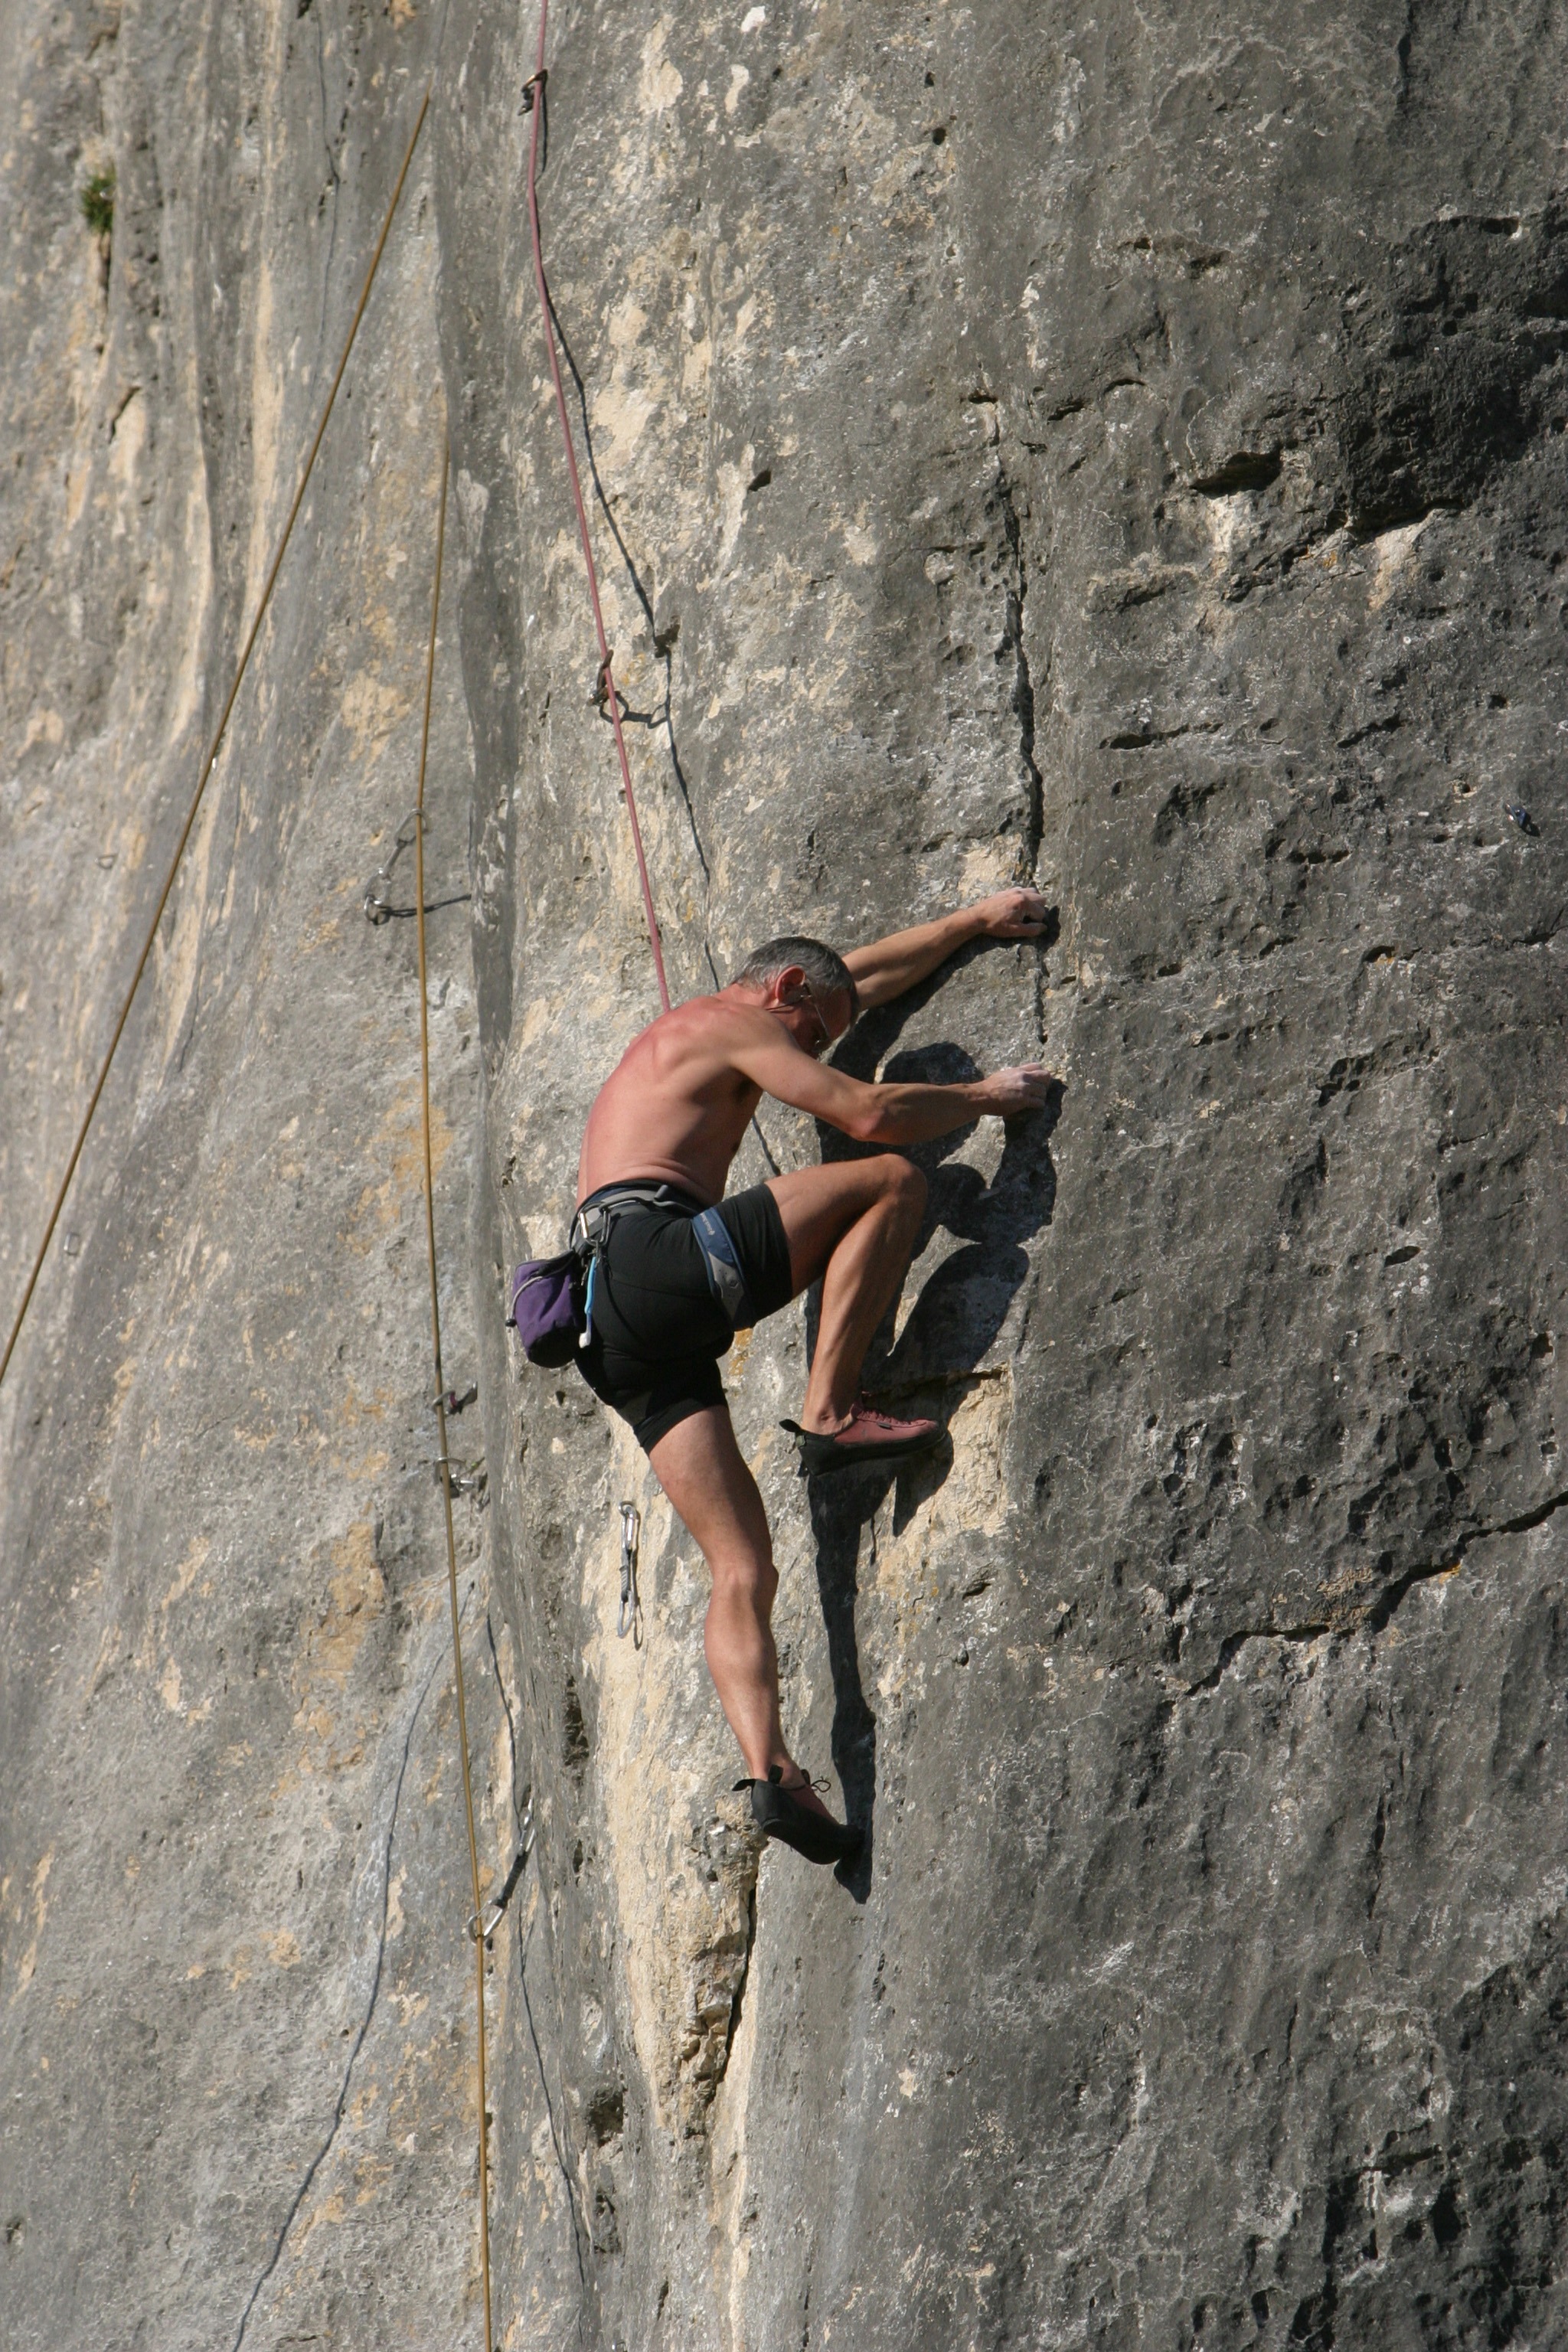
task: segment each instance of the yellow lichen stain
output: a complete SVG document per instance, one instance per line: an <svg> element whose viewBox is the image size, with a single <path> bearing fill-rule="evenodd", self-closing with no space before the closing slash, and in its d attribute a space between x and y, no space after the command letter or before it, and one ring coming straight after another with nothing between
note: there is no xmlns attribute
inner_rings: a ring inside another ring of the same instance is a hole
<svg viewBox="0 0 1568 2352"><path fill-rule="evenodd" d="M411 1081L395 1093L377 1131L365 1146L364 1156L369 1164L384 1167L386 1172L380 1181L364 1187L351 1214L347 1243L358 1255L366 1255L375 1240L396 1224L408 1204L423 1197L424 1157L418 1086ZM431 1106L431 1153L433 1171L438 1179L454 1139L451 1125L438 1105Z"/></svg>
<svg viewBox="0 0 1568 2352"><path fill-rule="evenodd" d="M1375 541L1376 557L1373 583L1368 597L1369 610L1379 611L1392 597L1399 583L1400 575L1414 551L1417 541L1433 519L1428 515L1410 525L1386 530L1379 534Z"/></svg>
<svg viewBox="0 0 1568 2352"><path fill-rule="evenodd" d="M402 1900L402 1890L407 1876L406 1867L401 1867L389 1880L387 1887L385 1942L390 1943L398 1939L405 1927L405 1916Z"/></svg>
<svg viewBox="0 0 1568 2352"><path fill-rule="evenodd" d="M403 692L362 671L351 681L342 697L340 714L353 738L354 756L363 758L383 745L405 713L407 699Z"/></svg>
<svg viewBox="0 0 1568 2352"><path fill-rule="evenodd" d="M299 2232L299 2243L303 2244L318 2226L341 2224L344 2217L344 2199L342 2193L335 2191L312 2213Z"/></svg>
<svg viewBox="0 0 1568 2352"><path fill-rule="evenodd" d="M180 1712L182 1683L180 1668L175 1659L171 1654L165 1661L164 1668L158 1685L166 1710L173 1713Z"/></svg>
<svg viewBox="0 0 1568 2352"><path fill-rule="evenodd" d="M596 435L608 439L608 454L612 459L625 462L659 404L640 388L613 381L594 396L592 414ZM615 628L614 617L606 614L607 626Z"/></svg>
<svg viewBox="0 0 1568 2352"><path fill-rule="evenodd" d="M842 534L847 550L854 562L861 566L869 566L875 562L878 551L877 541L867 522L868 508L862 505L854 522L842 524Z"/></svg>
<svg viewBox="0 0 1568 2352"><path fill-rule="evenodd" d="M110 446L109 470L120 495L120 510L116 516L110 534L115 539L125 536L127 526L125 508L132 492L138 462L145 444L147 426L147 405L138 387L132 392L116 422Z"/></svg>
<svg viewBox="0 0 1568 2352"><path fill-rule="evenodd" d="M375 1553L374 1522L367 1518L358 1520L331 1546L331 1572L327 1603L307 1640L311 1681L323 1678L342 1690L353 1670L361 1645L385 1602L386 1586Z"/></svg>
<svg viewBox="0 0 1568 2352"><path fill-rule="evenodd" d="M174 1579L159 1603L160 1614L165 1618L171 1607L190 1591L211 1552L210 1540L198 1536L193 1539L176 1570Z"/></svg>
<svg viewBox="0 0 1568 2352"><path fill-rule="evenodd" d="M358 1457L332 1456L332 1467L337 1474L350 1480L367 1480L378 1477L388 1466L391 1456L384 1449L374 1449Z"/></svg>
<svg viewBox="0 0 1568 2352"><path fill-rule="evenodd" d="M297 1938L290 1929L279 1929L263 1937L263 1943L273 1964L280 1969L289 1969L300 1965L302 1956Z"/></svg>
<svg viewBox="0 0 1568 2352"><path fill-rule="evenodd" d="M311 952L321 949L337 947L342 941L342 929L341 917L318 908L312 918L302 926L300 937L300 944L303 951Z"/></svg>
<svg viewBox="0 0 1568 2352"><path fill-rule="evenodd" d="M365 2158L355 2168L356 2206L362 2207L373 2201L379 2191L393 2176L395 2168L391 2160L385 2158Z"/></svg>
<svg viewBox="0 0 1568 2352"><path fill-rule="evenodd" d="M660 17L643 42L637 100L643 115L657 117L673 106L683 89L683 77L666 57L665 50L668 29L668 18Z"/></svg>
<svg viewBox="0 0 1568 2352"><path fill-rule="evenodd" d="M335 1409L335 1418L351 1426L357 1426L367 1422L383 1422L389 1409L395 1409L401 1401L398 1392L391 1387L378 1387L367 1393L361 1391L351 1377L346 1382L343 1394Z"/></svg>
<svg viewBox="0 0 1568 2352"><path fill-rule="evenodd" d="M43 1854L35 1868L31 1883L33 1904L33 1933L17 1964L16 1982L9 1999L14 2002L26 1988L36 1972L39 1943L47 1918L48 1905L45 1891L54 1859L54 1850L50 1849Z"/></svg>
<svg viewBox="0 0 1568 2352"><path fill-rule="evenodd" d="M116 1431L126 1401L139 1368L138 1359L131 1358L123 1361L117 1369L114 1378L114 1389L108 1413L108 1429L111 1434Z"/></svg>
<svg viewBox="0 0 1568 2352"><path fill-rule="evenodd" d="M21 747L23 753L41 740L52 747L61 744L64 738L64 722L59 713L51 709L34 711L29 719Z"/></svg>

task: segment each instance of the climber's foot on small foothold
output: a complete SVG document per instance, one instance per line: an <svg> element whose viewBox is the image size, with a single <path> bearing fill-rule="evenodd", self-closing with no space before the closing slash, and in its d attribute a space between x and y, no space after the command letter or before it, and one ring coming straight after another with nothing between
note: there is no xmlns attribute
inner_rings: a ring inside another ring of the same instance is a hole
<svg viewBox="0 0 1568 2352"><path fill-rule="evenodd" d="M789 1846L814 1864L829 1864L855 1859L863 1845L863 1833L857 1827L838 1823L826 1811L804 1772L796 1781L784 1786L783 1775L787 1768L799 1772L799 1768L774 1764L765 1779L745 1779L735 1783L737 1790L750 1789L753 1819L765 1834Z"/></svg>
<svg viewBox="0 0 1568 2352"><path fill-rule="evenodd" d="M901 1459L927 1451L942 1434L940 1423L926 1418L901 1419L879 1412L861 1400L852 1406L845 1423L836 1430L811 1431L788 1419L781 1424L796 1438L804 1468L807 1474L822 1475L870 1463Z"/></svg>

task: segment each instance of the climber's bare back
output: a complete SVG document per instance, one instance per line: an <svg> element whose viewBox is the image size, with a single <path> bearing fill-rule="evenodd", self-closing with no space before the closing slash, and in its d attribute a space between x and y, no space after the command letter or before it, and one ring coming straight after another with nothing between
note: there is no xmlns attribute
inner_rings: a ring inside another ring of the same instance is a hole
<svg viewBox="0 0 1568 2352"><path fill-rule="evenodd" d="M786 1052L805 1065L810 1057L784 1035L775 1017L726 991L684 1003L655 1021L636 1038L595 1101L584 1132L579 1168L579 1199L613 1181L665 1181L711 1205L723 1196L730 1169L764 1089L739 1066L761 1046Z"/></svg>

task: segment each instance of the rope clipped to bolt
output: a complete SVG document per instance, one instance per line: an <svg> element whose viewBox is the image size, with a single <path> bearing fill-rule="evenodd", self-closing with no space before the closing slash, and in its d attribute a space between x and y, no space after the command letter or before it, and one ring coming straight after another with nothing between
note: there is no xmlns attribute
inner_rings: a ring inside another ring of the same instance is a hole
<svg viewBox="0 0 1568 2352"><path fill-rule="evenodd" d="M584 557L599 657L595 701L608 711L614 735L662 1009L670 1010L670 998L622 722L622 703L613 677L613 653L605 632L590 531L559 361L548 285L543 263L537 194L537 173L542 126L544 120L548 75L545 63L548 0L541 0L536 68L522 89L524 110L531 114L527 187L532 256L542 318L570 484Z"/></svg>

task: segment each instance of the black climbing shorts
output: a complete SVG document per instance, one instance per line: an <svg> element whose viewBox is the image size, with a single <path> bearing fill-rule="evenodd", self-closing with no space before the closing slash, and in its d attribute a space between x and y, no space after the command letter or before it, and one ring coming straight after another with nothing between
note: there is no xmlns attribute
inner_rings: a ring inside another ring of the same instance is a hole
<svg viewBox="0 0 1568 2352"><path fill-rule="evenodd" d="M628 1423L646 1452L683 1418L725 1401L717 1360L731 1347L734 1329L711 1289L692 1221L705 1204L668 1186L667 1205L630 1204L616 1212L595 1282L592 1339L574 1358L590 1388ZM788 1243L776 1202L765 1184L757 1184L718 1203L758 1320L784 1307L793 1296Z"/></svg>

